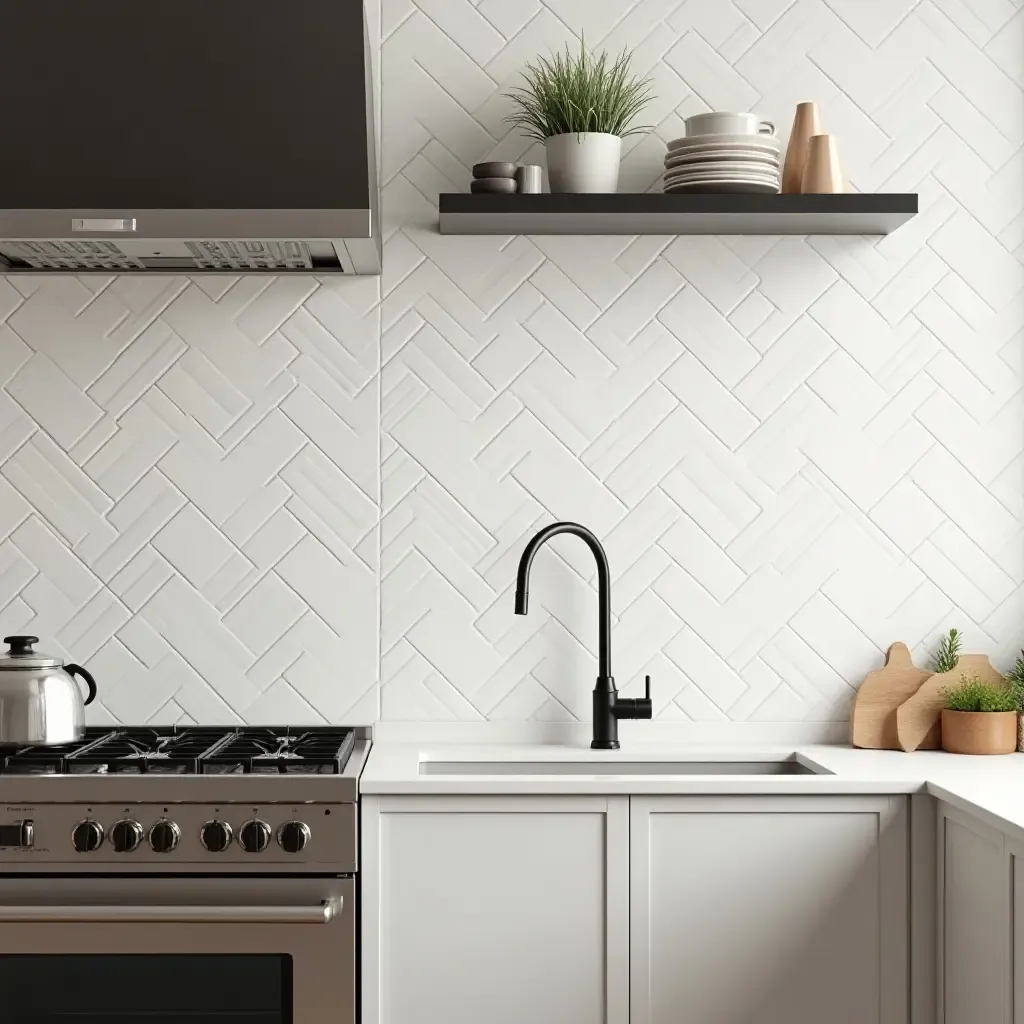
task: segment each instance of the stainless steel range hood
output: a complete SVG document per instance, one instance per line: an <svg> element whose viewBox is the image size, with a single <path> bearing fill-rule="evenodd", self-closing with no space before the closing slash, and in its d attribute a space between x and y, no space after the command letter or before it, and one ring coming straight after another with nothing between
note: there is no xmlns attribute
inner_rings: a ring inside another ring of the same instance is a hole
<svg viewBox="0 0 1024 1024"><path fill-rule="evenodd" d="M54 272L381 273L371 60L361 0L0 0L0 55L5 101L0 119L0 274Z"/></svg>

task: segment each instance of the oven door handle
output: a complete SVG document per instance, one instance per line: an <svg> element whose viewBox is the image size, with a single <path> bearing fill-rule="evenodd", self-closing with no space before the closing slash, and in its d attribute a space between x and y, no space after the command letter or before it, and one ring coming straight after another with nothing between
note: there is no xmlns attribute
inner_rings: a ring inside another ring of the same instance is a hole
<svg viewBox="0 0 1024 1024"><path fill-rule="evenodd" d="M343 900L339 895L314 906L166 906L144 905L82 906L0 906L0 923L74 923L177 924L181 923L250 924L328 924L342 912Z"/></svg>

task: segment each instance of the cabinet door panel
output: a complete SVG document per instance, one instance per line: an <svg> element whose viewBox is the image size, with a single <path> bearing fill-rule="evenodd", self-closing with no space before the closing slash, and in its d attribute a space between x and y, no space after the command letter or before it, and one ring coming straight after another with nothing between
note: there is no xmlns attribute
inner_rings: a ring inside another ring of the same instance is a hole
<svg viewBox="0 0 1024 1024"><path fill-rule="evenodd" d="M1012 974L1011 981L1013 1006L1012 1017L1013 1024L1024 1024L1024 846L1016 841L1008 842L1011 858L1011 869L1012 901L1010 909L1012 914L1011 929Z"/></svg>
<svg viewBox="0 0 1024 1024"><path fill-rule="evenodd" d="M626 1024L628 1009L628 811L626 798L466 798L382 799L379 826L379 1024L524 1024Z"/></svg>
<svg viewBox="0 0 1024 1024"><path fill-rule="evenodd" d="M905 1024L907 1014L906 903L906 819L888 798L663 798L633 801L631 828L631 1024Z"/></svg>
<svg viewBox="0 0 1024 1024"><path fill-rule="evenodd" d="M943 804L939 813L938 851L940 875L940 964L941 978L940 995L942 1024L1004 1024L1011 1019L1010 977L1011 963L1017 952L1011 949L1011 862L1003 834L966 814Z"/></svg>

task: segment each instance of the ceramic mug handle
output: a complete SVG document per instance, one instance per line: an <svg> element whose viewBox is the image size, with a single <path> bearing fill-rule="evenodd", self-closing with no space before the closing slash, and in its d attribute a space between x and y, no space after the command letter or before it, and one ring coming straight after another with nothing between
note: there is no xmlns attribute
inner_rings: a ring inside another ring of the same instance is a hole
<svg viewBox="0 0 1024 1024"><path fill-rule="evenodd" d="M764 134L774 136L776 133L776 127L773 122L767 121L763 121L759 123L758 130L758 134Z"/></svg>

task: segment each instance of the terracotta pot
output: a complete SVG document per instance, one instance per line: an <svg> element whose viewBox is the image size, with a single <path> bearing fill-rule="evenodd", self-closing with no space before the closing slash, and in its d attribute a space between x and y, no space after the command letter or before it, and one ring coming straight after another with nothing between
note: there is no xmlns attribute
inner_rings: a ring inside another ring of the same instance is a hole
<svg viewBox="0 0 1024 1024"><path fill-rule="evenodd" d="M795 116L788 143L782 176L781 191L785 194L797 194L801 192L802 177L806 162L810 138L821 133L821 124L818 104L811 102L805 102L797 105Z"/></svg>
<svg viewBox="0 0 1024 1024"><path fill-rule="evenodd" d="M1015 752L1017 745L1017 713L1012 711L1004 712L957 712L943 709L941 717L942 746L947 752L977 755L1006 754Z"/></svg>

